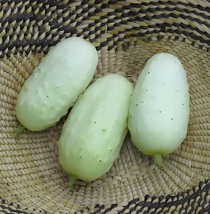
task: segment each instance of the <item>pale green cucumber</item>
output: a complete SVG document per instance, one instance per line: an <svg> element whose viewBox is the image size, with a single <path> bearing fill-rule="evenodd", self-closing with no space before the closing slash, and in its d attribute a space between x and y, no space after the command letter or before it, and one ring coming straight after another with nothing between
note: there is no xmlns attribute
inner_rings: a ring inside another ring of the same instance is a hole
<svg viewBox="0 0 210 214"><path fill-rule="evenodd" d="M59 160L62 167L71 177L70 182L74 181L74 178L86 181L92 181L99 178L109 171L113 164L113 163L117 158L128 129L127 128L128 112L133 86L125 77L117 74L109 74L100 78L93 83L76 102L70 113L68 118L64 125L59 142Z"/></svg>
<svg viewBox="0 0 210 214"><path fill-rule="evenodd" d="M60 42L50 50L48 54L44 57L39 65L35 69L32 74L25 82L18 96L16 106L16 116L23 126L32 131L40 131L55 125L60 119L60 118L66 114L68 110L74 103L78 97L88 86L95 72L98 61L97 51L93 45L84 39L77 37L71 37Z"/></svg>
<svg viewBox="0 0 210 214"><path fill-rule="evenodd" d="M140 74L136 85L133 92L129 113L129 120L128 125L132 140L139 150L145 154L153 156L157 165L162 165L162 154L166 154L171 153L177 150L186 136L187 132L190 111L189 104L189 94L186 73L181 63L177 57L167 53L159 53L150 58L143 70Z"/></svg>

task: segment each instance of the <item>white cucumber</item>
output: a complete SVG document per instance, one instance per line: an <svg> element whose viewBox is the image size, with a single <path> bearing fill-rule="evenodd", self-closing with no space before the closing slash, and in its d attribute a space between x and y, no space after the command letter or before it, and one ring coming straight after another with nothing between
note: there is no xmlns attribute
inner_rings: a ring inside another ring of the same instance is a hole
<svg viewBox="0 0 210 214"><path fill-rule="evenodd" d="M150 58L143 70L140 74L136 85L133 92L129 112L129 118L128 127L131 134L132 142L136 145L139 150L145 154L153 156L156 164L161 166L162 162L162 154L168 154L177 150L186 136L187 132L190 111L189 104L189 98L188 85L185 71L181 63L178 58L168 53L159 53Z"/></svg>
<svg viewBox="0 0 210 214"><path fill-rule="evenodd" d="M128 129L127 127L128 113L131 95L133 88L132 84L123 76L116 74L109 74L100 78L93 83L76 102L67 120L64 125L59 142L59 160L62 167L71 177L71 181L75 180L72 178L80 179L86 181L92 181L99 178L107 172L111 167L113 163L117 158Z"/></svg>
<svg viewBox="0 0 210 214"><path fill-rule="evenodd" d="M33 73L25 82L18 96L16 106L16 115L21 124L31 131L38 131L43 130L52 126L63 116L67 113L68 109L72 106L79 95L86 89L94 75L98 61L97 51L93 45L84 39L77 37L72 37L59 42L56 46L52 48L35 69Z"/></svg>

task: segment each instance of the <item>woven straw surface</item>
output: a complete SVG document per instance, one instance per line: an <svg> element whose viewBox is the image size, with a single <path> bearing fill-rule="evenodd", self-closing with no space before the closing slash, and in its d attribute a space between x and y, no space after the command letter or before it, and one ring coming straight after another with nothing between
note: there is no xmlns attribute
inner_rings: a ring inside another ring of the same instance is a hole
<svg viewBox="0 0 210 214"><path fill-rule="evenodd" d="M0 5L0 150L0 213L202 213L210 213L210 98L210 2L206 0L175 0L142 0L112 1L114 0L68 1L15 0L11 1L1 0ZM142 154L131 144L129 135L127 136L119 157L109 172L102 178L90 183L78 181L73 192L69 190L67 176L61 169L58 163L57 150L57 144L65 117L54 127L42 132L34 133L27 131L17 140L15 134L18 123L15 114L16 98L24 82L29 76L49 49L61 40L72 36L80 36L91 41L97 48L99 56L99 62L94 80L106 73L121 73L134 83L149 57L156 53L164 51L177 55L185 67L189 84L191 101L190 105L191 109L188 133L187 137L178 151L165 157L164 167L160 169L154 165L150 158Z"/></svg>

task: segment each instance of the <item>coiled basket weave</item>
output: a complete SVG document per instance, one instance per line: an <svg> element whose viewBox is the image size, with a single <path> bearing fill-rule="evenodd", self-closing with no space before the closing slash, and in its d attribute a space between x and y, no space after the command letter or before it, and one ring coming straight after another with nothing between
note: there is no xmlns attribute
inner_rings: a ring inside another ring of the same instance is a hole
<svg viewBox="0 0 210 214"><path fill-rule="evenodd" d="M210 213L210 0L137 0L118 1L110 0L89 0L79 1L57 0L52 1L32 0L0 0L0 7L0 170L0 213L94 213L154 213L197 213L201 214ZM156 167L149 157L142 154L131 144L129 134L125 141L119 157L109 172L100 179L90 183L78 181L73 192L69 190L68 177L62 170L58 162L57 149L57 144L65 117L55 126L45 131L33 133L27 130L17 140L16 133L18 122L15 115L16 98L24 82L29 76L49 49L63 39L73 36L83 37L93 43L98 50L99 62L94 79L108 73L119 73L125 76L134 83L146 62L154 54L160 52L168 52L177 56L183 64L187 73L190 92L190 103L191 111L187 137L178 151L165 157L164 167L160 168Z"/></svg>

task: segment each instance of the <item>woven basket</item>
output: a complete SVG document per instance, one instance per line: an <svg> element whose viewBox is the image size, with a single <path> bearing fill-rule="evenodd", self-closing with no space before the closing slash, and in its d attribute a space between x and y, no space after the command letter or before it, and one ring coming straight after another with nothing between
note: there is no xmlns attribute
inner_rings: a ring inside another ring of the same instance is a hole
<svg viewBox="0 0 210 214"><path fill-rule="evenodd" d="M0 213L126 213L201 213L210 213L210 89L210 0L131 0L123 1L105 0L77 1L57 0L53 1L31 0L0 0L0 150ZM63 39L73 36L83 37L93 43L98 50L99 62L94 79L109 73L119 73L125 76L134 83L147 60L156 53L164 51L176 55L182 62L186 71L189 84L191 100L190 104L191 110L187 137L178 151L165 157L164 168L157 168L148 156L143 155L131 144L129 135L125 140L120 155L109 172L100 179L89 183L78 181L72 193L68 185L68 177L62 170L58 162L57 151L57 144L65 117L55 126L45 131L33 133L26 130L18 140L15 134L18 123L15 114L16 98L24 82L30 75L49 49Z"/></svg>

